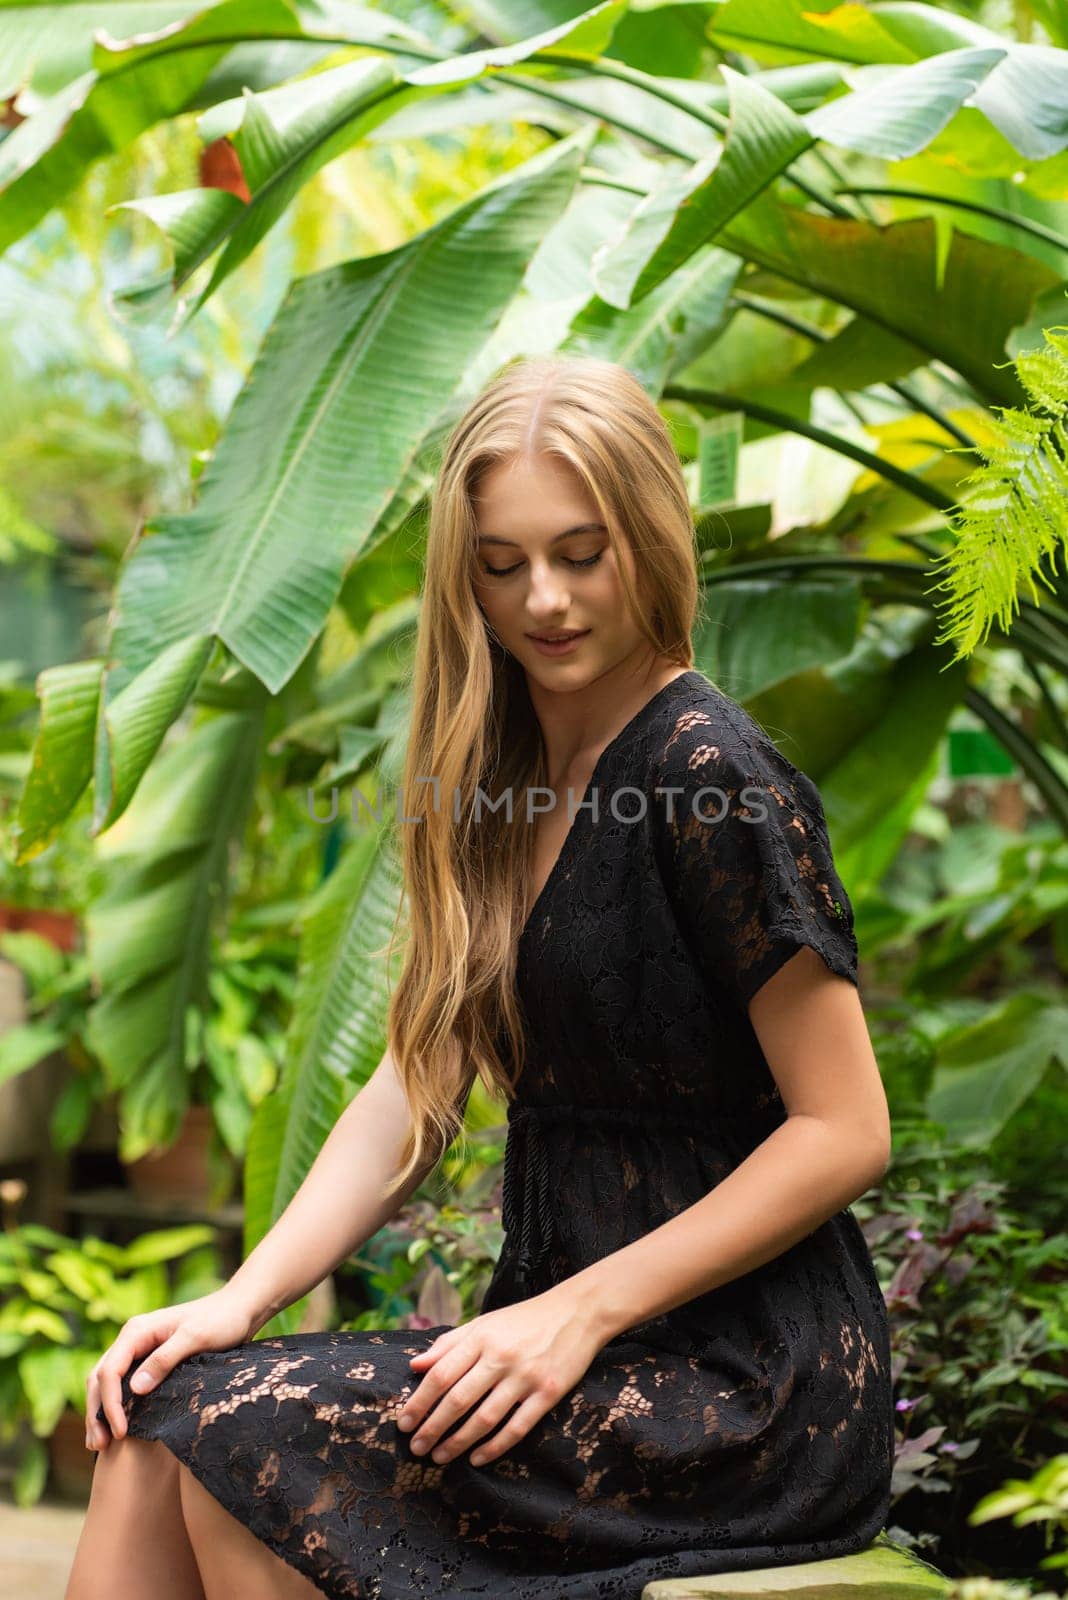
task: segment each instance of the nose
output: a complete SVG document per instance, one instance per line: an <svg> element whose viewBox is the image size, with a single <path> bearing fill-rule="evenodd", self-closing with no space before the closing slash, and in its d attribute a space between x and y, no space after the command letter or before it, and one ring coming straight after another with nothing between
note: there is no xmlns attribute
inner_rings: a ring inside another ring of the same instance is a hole
<svg viewBox="0 0 1068 1600"><path fill-rule="evenodd" d="M534 628L552 623L569 609L570 598L568 587L559 574L554 574L550 568L541 569L536 563L531 566L530 587L527 600L527 610Z"/></svg>

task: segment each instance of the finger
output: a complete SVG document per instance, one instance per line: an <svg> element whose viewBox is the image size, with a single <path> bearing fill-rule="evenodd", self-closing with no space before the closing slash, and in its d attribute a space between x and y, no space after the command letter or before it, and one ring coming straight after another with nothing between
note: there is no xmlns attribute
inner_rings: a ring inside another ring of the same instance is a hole
<svg viewBox="0 0 1068 1600"><path fill-rule="evenodd" d="M430 1410L450 1387L480 1360L480 1349L468 1342L455 1348L450 1356L442 1358L423 1378L398 1415L398 1426L408 1432L418 1428Z"/></svg>
<svg viewBox="0 0 1068 1600"><path fill-rule="evenodd" d="M173 1335L153 1347L130 1379L130 1386L135 1395L147 1394L162 1381L180 1361L202 1346L187 1328L179 1328Z"/></svg>
<svg viewBox="0 0 1068 1600"><path fill-rule="evenodd" d="M160 1329L150 1321L140 1325L128 1324L98 1365L97 1371L104 1413L114 1438L123 1438L128 1430L122 1392L122 1379L133 1362L145 1357L153 1351L158 1357Z"/></svg>
<svg viewBox="0 0 1068 1600"><path fill-rule="evenodd" d="M523 1391L513 1384L498 1383L489 1393L475 1412L463 1423L461 1427L433 1451L432 1458L437 1464L447 1461L461 1454L492 1431L512 1409L523 1396Z"/></svg>
<svg viewBox="0 0 1068 1600"><path fill-rule="evenodd" d="M534 1424L550 1410L559 1397L554 1392L551 1396L540 1390L531 1394L518 1408L515 1413L491 1439L480 1444L470 1457L471 1463L477 1466L496 1459L527 1434Z"/></svg>
<svg viewBox="0 0 1068 1600"><path fill-rule="evenodd" d="M466 1337L469 1332L469 1326L465 1324L451 1329L439 1336L423 1351L418 1353L410 1358L410 1365L430 1359L436 1360L456 1345L462 1337Z"/></svg>
<svg viewBox="0 0 1068 1600"><path fill-rule="evenodd" d="M120 1338L104 1356L98 1366L98 1382L100 1393L100 1404L111 1438L122 1438L126 1430L126 1419L123 1405L121 1379L129 1364L130 1354L123 1346Z"/></svg>
<svg viewBox="0 0 1068 1600"><path fill-rule="evenodd" d="M411 1447L417 1455L435 1451L435 1460L444 1459L436 1454L435 1446L452 1454L450 1439L447 1445L441 1445L441 1435L446 1434L458 1418L467 1418L467 1414L495 1385L498 1377L483 1364L470 1370L462 1381L453 1384L412 1439Z"/></svg>
<svg viewBox="0 0 1068 1600"><path fill-rule="evenodd" d="M89 1449L103 1449L110 1438L108 1430L102 1427L95 1416L100 1403L99 1383L95 1369L87 1376L86 1425L86 1444Z"/></svg>
<svg viewBox="0 0 1068 1600"><path fill-rule="evenodd" d="M444 1432L460 1417L464 1416L495 1384L497 1378L484 1363L475 1365L460 1381L453 1384L411 1440L411 1449L418 1455L432 1450Z"/></svg>

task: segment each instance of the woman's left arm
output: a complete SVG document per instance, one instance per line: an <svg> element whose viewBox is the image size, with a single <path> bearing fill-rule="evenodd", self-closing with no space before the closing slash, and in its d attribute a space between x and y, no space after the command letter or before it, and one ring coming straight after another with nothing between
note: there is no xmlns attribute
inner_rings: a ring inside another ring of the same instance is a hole
<svg viewBox="0 0 1068 1600"><path fill-rule="evenodd" d="M887 1102L857 990L849 980L831 973L816 952L804 946L753 996L748 1013L787 1110L787 1119L706 1196L654 1230L555 1286L549 1293L571 1302L571 1315L589 1322L602 1345L630 1326L678 1306L777 1257L877 1182L889 1166L891 1133Z"/></svg>
<svg viewBox="0 0 1068 1600"><path fill-rule="evenodd" d="M788 762L757 725L749 722L747 738L726 738L698 719L672 743L673 759L664 777L682 795L673 822L657 831L662 873L701 970L748 1018L788 1113L785 1121L705 1197L658 1228L566 1282L607 1338L761 1266L799 1241L875 1183L889 1164L891 1135L888 1107L858 992L858 952L851 901L836 868L819 790L808 776ZM697 803L710 793L718 797L714 807Z"/></svg>

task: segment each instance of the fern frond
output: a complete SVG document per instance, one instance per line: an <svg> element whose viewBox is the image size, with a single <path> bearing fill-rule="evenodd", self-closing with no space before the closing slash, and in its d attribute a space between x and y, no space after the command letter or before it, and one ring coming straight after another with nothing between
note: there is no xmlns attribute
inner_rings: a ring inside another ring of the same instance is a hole
<svg viewBox="0 0 1068 1600"><path fill-rule="evenodd" d="M956 642L958 661L985 641L994 622L1006 633L1019 606L1019 590L1025 586L1036 606L1041 600L1034 581L1037 576L1052 594L1058 592L1041 567L1046 558L1056 574L1056 555L1068 551L1068 328L1043 329L1045 347L1019 353L1013 363L1031 402L1031 409L1001 408L994 441L975 445L984 463L960 483L962 497L949 516L958 537L954 545L933 566L947 575L933 587L951 592L944 609L945 629L936 642Z"/></svg>

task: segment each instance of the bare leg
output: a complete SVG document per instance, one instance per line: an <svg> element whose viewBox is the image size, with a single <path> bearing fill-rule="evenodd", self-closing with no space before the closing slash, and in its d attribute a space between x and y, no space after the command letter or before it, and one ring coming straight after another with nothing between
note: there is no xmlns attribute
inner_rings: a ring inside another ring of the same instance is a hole
<svg viewBox="0 0 1068 1600"><path fill-rule="evenodd" d="M89 1504L72 1565L64 1600L205 1600L196 1560L185 1526L179 1494L178 1461L163 1443L125 1436L96 1454Z"/></svg>
<svg viewBox="0 0 1068 1600"><path fill-rule="evenodd" d="M198 1560L206 1600L234 1600L235 1596L255 1595L258 1600L322 1600L323 1591L281 1558L224 1507L184 1464L179 1463L180 1499L186 1527Z"/></svg>

